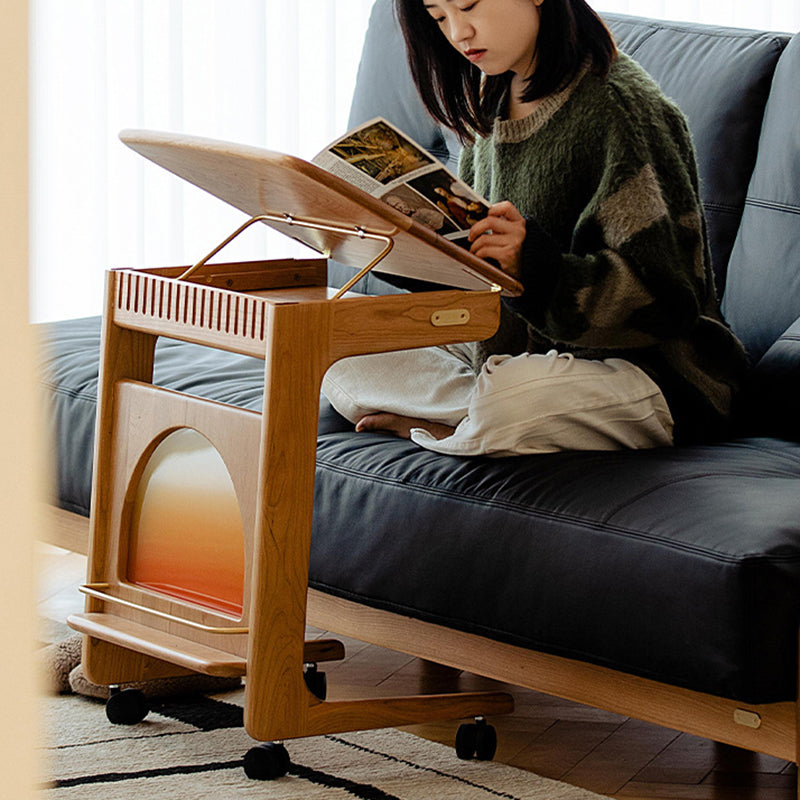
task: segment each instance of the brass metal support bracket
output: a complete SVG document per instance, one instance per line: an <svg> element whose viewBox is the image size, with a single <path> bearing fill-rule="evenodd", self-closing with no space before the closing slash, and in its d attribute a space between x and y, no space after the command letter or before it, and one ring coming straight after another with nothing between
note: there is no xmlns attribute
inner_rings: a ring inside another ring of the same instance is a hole
<svg viewBox="0 0 800 800"><path fill-rule="evenodd" d="M254 223L259 222L278 222L305 227L311 229L325 231L377 241L385 243L383 250L340 289L335 294L332 299L338 299L342 296L387 256L394 246L394 241L390 236L370 232L360 226L347 227L328 222L298 218L289 213L280 214L264 213L252 217L243 224L210 252L178 277L178 280L186 280L206 264L209 260Z"/></svg>
<svg viewBox="0 0 800 800"><path fill-rule="evenodd" d="M111 595L106 591L110 585L106 583L91 583L79 587L80 592L101 601L120 605L176 623L209 633L218 634L247 634L250 630L246 627L214 627L195 622L164 612L149 608L140 604Z"/></svg>

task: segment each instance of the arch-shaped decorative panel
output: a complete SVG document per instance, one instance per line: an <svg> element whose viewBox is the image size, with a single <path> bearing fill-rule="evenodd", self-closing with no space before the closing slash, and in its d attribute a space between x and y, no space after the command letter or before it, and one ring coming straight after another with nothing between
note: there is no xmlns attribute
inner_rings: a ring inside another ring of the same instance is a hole
<svg viewBox="0 0 800 800"><path fill-rule="evenodd" d="M134 493L127 561L127 580L131 583L223 613L240 617L243 607L245 558L242 516L231 476L220 454L206 437L191 428L180 428L167 435L151 453Z"/></svg>

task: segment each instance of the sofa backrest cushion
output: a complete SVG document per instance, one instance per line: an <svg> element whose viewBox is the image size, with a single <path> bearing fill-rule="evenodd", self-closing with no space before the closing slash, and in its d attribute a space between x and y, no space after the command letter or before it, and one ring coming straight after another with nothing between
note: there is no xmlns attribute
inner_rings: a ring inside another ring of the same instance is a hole
<svg viewBox="0 0 800 800"><path fill-rule="evenodd" d="M755 169L748 190L744 213L730 261L723 310L730 324L743 341L755 361L800 317L800 88L800 33L793 38L780 59L767 105ZM800 397L794 396L793 402L798 403Z"/></svg>
<svg viewBox="0 0 800 800"><path fill-rule="evenodd" d="M604 18L612 31L620 48L640 63L687 116L697 154L702 199L708 225L708 233L719 296L723 294L728 263L744 207L748 183L754 167L764 110L776 64L789 39L788 35L684 23L667 22L605 13Z"/></svg>
<svg viewBox="0 0 800 800"><path fill-rule="evenodd" d="M739 400L738 420L741 428L740 433L751 436L769 436L800 442L800 316L770 347L752 371Z"/></svg>
<svg viewBox="0 0 800 800"><path fill-rule="evenodd" d="M453 171L457 171L460 147L454 134L436 123L428 114L415 88L407 62L403 38L394 13L392 0L376 0L372 10L363 48L350 112L349 129L376 116L384 117L436 156Z"/></svg>

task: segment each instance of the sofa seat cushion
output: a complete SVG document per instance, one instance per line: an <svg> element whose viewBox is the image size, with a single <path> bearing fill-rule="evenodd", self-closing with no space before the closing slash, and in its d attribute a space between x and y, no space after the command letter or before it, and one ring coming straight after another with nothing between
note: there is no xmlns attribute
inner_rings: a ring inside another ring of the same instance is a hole
<svg viewBox="0 0 800 800"><path fill-rule="evenodd" d="M675 685L754 703L794 699L797 673L796 644L800 606L800 445L769 439L744 439L726 444L642 451L565 453L502 459L445 457L422 450L408 442L384 435L343 433L324 436L319 443L311 576L318 588L379 607L541 651L587 661Z"/></svg>
<svg viewBox="0 0 800 800"><path fill-rule="evenodd" d="M506 642L590 662L672 684L753 703L795 698L797 669L796 649L800 598L800 444L765 438L742 439L725 444L641 451L564 453L502 459L445 457L384 434L357 434L325 402L320 417L310 584L329 593ZM56 456L56 503L65 508L88 515L101 320L94 318L41 326L44 343L43 380ZM256 410L261 406L263 361L162 339L157 347L155 383Z"/></svg>

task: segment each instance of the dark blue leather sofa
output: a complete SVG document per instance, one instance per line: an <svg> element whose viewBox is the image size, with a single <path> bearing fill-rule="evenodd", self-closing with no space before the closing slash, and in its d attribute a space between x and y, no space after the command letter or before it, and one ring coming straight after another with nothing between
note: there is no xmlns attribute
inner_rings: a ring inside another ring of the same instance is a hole
<svg viewBox="0 0 800 800"><path fill-rule="evenodd" d="M718 443L634 452L568 453L506 459L462 459L438 455L386 435L358 434L323 401L320 419L311 579L311 620L327 628L515 683L795 760L800 596L800 126L800 37L607 15L620 47L640 62L687 114L698 154L703 197L718 285L727 319L748 348L753 365L739 405L736 437ZM43 379L56 453L54 504L84 525L89 508L100 320L94 317L46 326ZM412 88L388 0L379 0L374 7L352 108L351 124L382 114L453 165L458 143L426 116ZM157 349L155 383L255 410L260 406L263 362L163 339ZM373 273L356 288L369 294L397 291ZM348 266L331 264L331 280L340 284L353 272Z"/></svg>

